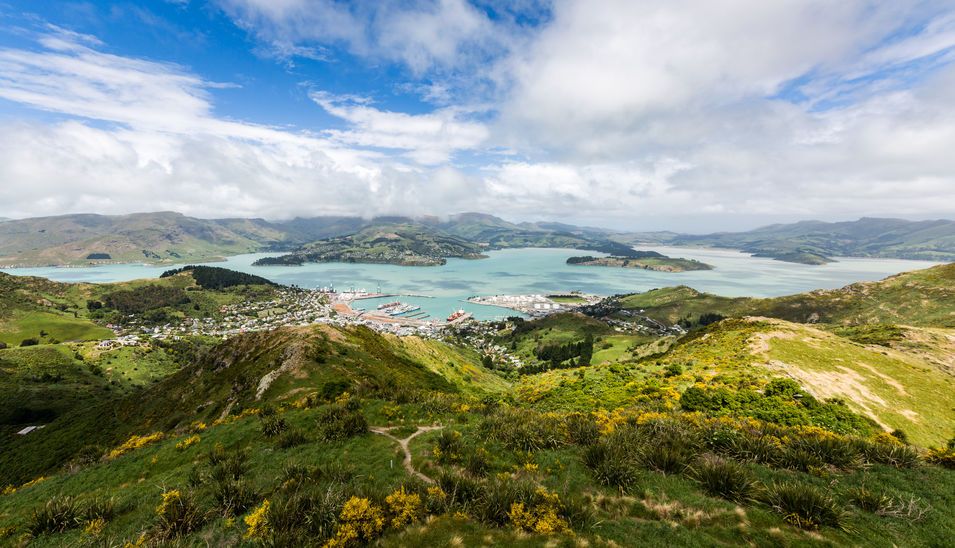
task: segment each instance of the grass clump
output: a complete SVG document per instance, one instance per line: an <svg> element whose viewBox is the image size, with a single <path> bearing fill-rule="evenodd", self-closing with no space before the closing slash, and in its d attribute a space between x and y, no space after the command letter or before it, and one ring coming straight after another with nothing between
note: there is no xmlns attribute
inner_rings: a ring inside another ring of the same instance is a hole
<svg viewBox="0 0 955 548"><path fill-rule="evenodd" d="M707 494L740 503L752 500L757 484L756 480L751 472L740 464L734 461L716 456L708 456L699 460L696 465L692 468L691 477L699 483Z"/></svg>
<svg viewBox="0 0 955 548"><path fill-rule="evenodd" d="M81 510L75 498L68 496L58 496L51 499L41 506L33 510L28 526L28 530L32 536L36 537L46 533L59 533L77 527L81 524Z"/></svg>
<svg viewBox="0 0 955 548"><path fill-rule="evenodd" d="M317 439L326 442L342 440L367 433L369 429L367 419L357 407L346 404L335 403L323 408L319 412L316 419L317 433Z"/></svg>
<svg viewBox="0 0 955 548"><path fill-rule="evenodd" d="M174 489L162 492L160 504L155 509L156 519L154 536L158 542L167 542L184 536L199 529L205 522L205 516L196 503L193 496L189 493L185 493L178 489Z"/></svg>
<svg viewBox="0 0 955 548"><path fill-rule="evenodd" d="M776 511L781 514L788 523L804 529L817 529L823 526L845 529L845 513L830 494L810 484L800 483L776 483L767 488L765 495L765 502Z"/></svg>

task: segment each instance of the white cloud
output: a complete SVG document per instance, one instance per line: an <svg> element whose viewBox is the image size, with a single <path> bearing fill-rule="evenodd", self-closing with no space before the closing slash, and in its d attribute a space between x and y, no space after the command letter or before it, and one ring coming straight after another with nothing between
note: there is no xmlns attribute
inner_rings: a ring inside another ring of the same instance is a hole
<svg viewBox="0 0 955 548"><path fill-rule="evenodd" d="M489 50L498 50L508 37L491 22L486 15L465 0L444 0L408 2L389 0L370 2L346 3L333 0L219 0L219 4L239 24L265 42L282 46L317 44L343 45L347 50L356 55L403 63L418 75L436 67L450 67L459 63L462 57Z"/></svg>
<svg viewBox="0 0 955 548"><path fill-rule="evenodd" d="M678 0L612 1L559 0L553 5L553 19L540 29L516 36L514 24L490 22L484 14L462 1L358 4L297 0L223 0L226 10L260 38L294 56L297 48L343 47L374 62L403 63L424 76L401 86L428 91L444 107L418 115L384 110L365 98L313 92L312 101L345 124L344 129L295 131L224 118L215 114L213 84L180 66L102 53L96 40L54 32L40 51L0 50L0 97L56 114L57 121L0 125L0 215L174 208L191 214L276 216L346 213L438 214L477 209L516 218L586 219L601 224L687 228L667 220L705 216L708 224L695 229L720 229L719 221L748 215L835 218L877 214L950 215L955 193L955 79L955 12L943 2ZM490 77L497 83L480 110L456 102L457 88ZM455 167L467 151L467 162L480 168ZM485 153L506 149L508 160ZM492 49L497 60L483 64Z"/></svg>
<svg viewBox="0 0 955 548"><path fill-rule="evenodd" d="M488 136L488 129L481 123L466 120L462 109L450 107L436 110L430 113L414 115L398 112L383 111L370 106L370 100L365 98L333 95L321 91L309 93L310 98L329 113L350 123L351 129L326 131L335 140L346 144L408 151L408 156L421 164L438 164L447 162L455 150L477 148Z"/></svg>

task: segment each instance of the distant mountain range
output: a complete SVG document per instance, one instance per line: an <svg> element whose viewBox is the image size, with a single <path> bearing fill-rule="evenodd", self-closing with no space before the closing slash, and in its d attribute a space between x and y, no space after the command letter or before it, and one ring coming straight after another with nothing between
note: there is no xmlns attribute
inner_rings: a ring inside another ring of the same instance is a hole
<svg viewBox="0 0 955 548"><path fill-rule="evenodd" d="M800 263L822 264L840 256L885 257L947 261L955 261L955 222L864 218L857 221L832 223L817 221L772 225L745 232L690 235L673 232L626 233L554 222L512 223L488 214L465 213L448 217L381 217L371 218L331 216L274 221L259 219L199 219L172 212L160 212L113 216L82 214L0 221L0 266L72 266L113 262L181 263L216 260L234 254L263 251L288 252L273 264L299 264L310 261L384 262L402 264L440 264L448 257L477 257L487 250L526 247L561 247L595 251L623 257L631 253L631 244L706 246L737 249L759 256Z"/></svg>
<svg viewBox="0 0 955 548"><path fill-rule="evenodd" d="M667 232L616 234L613 239L627 244L654 244L704 246L736 249L756 255L784 261L811 264L823 264L832 261L834 257L875 257L941 261L955 261L955 221L945 220L915 221L886 218L863 218L856 221L841 222L804 221L791 224L775 224L744 232L701 235L690 235Z"/></svg>

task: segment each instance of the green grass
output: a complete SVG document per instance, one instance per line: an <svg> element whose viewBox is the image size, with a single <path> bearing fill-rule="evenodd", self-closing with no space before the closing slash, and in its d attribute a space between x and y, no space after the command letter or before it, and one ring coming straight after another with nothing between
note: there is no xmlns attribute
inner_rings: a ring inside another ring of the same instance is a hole
<svg viewBox="0 0 955 548"><path fill-rule="evenodd" d="M764 316L799 322L815 322L850 325L878 323L938 327L955 327L955 263L893 276L877 282L861 282L836 290L822 290L782 297L761 299L749 298L729 298L700 292L684 286L653 290L646 293L622 296L620 302L624 308L642 310L646 315L659 321L674 323L685 316L696 320L702 313L718 313L728 317Z"/></svg>
<svg viewBox="0 0 955 548"><path fill-rule="evenodd" d="M57 341L61 342L99 340L113 338L113 333L110 329L97 325L86 319L69 316L59 313L40 311L17 311L10 317L0 322L0 342L5 342L9 347L19 345L24 339L35 338L44 342Z"/></svg>
<svg viewBox="0 0 955 548"><path fill-rule="evenodd" d="M887 430L900 429L907 433L912 442L924 446L939 445L955 435L955 379L931 364L895 350L859 346L843 339L812 328L789 324L782 327L778 335L770 340L767 357L781 363L779 373L795 378L812 392L825 397L843 397L854 410L878 420Z"/></svg>
<svg viewBox="0 0 955 548"><path fill-rule="evenodd" d="M762 485L785 482L811 486L831 494L847 510L845 530L826 527L810 534L790 525L768 505L757 501L737 503L706 495L690 473L665 475L645 468L635 489L625 495L596 483L582 461L583 448L570 445L528 453L510 449L481 431L481 412L455 413L430 411L425 403L396 404L374 399L363 402L364 413L376 424L384 407L399 407L405 424L440 422L461 433L466 448L484 447L492 456L488 479L499 473L544 487L594 515L575 529L575 536L517 533L511 526L494 526L480 520L465 507L407 527L389 528L381 539L382 546L469 544L541 545L545 544L574 546L579 538L593 544L599 538L626 546L638 542L686 546L754 544L807 545L941 545L955 533L955 475L933 465L901 470L879 466L820 477L752 464L744 465ZM371 433L337 442L323 443L312 441L284 450L261 434L260 420L254 416L199 431L201 442L181 451L174 446L190 434L174 432L164 440L110 461L89 464L72 474L58 474L14 494L0 496L0 528L15 527L14 539L24 532L32 511L56 495L75 494L81 503L96 498L112 498L117 511L98 540L116 544L134 540L155 522L155 510L165 489L189 490L192 472L204 466L207 452L218 444L228 452L243 449L250 455L243 481L262 499L278 500L284 478L284 471L289 464L339 463L351 472L344 486L348 493L370 497L381 505L385 495L412 481L400 465L402 456L395 442ZM930 509L918 521L904 517L883 517L849 506L845 487L876 484L900 500L915 500L916 507ZM242 538L246 528L241 519L225 520L210 497L200 486L196 500L209 519L187 541L229 546L245 545ZM432 453L438 432L416 437L411 446L417 468L432 475L457 466L437 464ZM40 535L30 546L74 545L93 540L79 528L62 533ZM290 410L281 415L291 428L308 433L320 409Z"/></svg>

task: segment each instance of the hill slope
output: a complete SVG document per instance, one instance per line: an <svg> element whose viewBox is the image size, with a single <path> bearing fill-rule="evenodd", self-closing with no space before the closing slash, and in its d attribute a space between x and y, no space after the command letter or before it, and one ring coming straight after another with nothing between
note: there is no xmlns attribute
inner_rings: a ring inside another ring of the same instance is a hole
<svg viewBox="0 0 955 548"><path fill-rule="evenodd" d="M703 314L717 314L728 317L765 316L797 322L813 322L843 324L881 323L926 326L955 327L955 263L922 270L898 274L876 282L862 282L833 290L819 290L788 296L773 298L729 298L700 292L684 286L652 290L644 293L621 296L616 303L627 314L638 313L656 320L673 324L684 317L695 322Z"/></svg>

